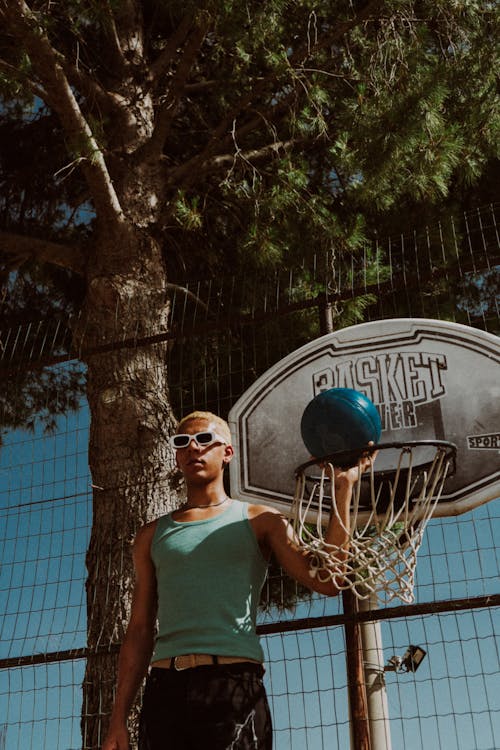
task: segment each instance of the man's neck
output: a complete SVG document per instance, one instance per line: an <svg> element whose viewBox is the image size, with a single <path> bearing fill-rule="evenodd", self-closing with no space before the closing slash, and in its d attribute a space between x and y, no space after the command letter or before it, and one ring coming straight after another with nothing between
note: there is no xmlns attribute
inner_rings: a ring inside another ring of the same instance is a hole
<svg viewBox="0 0 500 750"><path fill-rule="evenodd" d="M220 501L216 502L205 503L197 505L193 504L188 501L181 507L186 510L195 509L211 509L219 507L223 505L229 501L229 497L225 496Z"/></svg>
<svg viewBox="0 0 500 750"><path fill-rule="evenodd" d="M188 485L187 490L187 498L185 503L185 507L199 508L206 507L214 507L222 504L228 499L222 482L214 482L216 483L205 485Z"/></svg>

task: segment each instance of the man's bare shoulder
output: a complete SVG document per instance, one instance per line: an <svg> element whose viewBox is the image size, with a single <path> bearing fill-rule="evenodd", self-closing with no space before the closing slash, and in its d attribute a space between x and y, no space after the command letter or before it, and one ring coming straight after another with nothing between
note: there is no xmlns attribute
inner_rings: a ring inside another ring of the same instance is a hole
<svg viewBox="0 0 500 750"><path fill-rule="evenodd" d="M133 545L134 551L140 553L143 551L149 552L159 518L152 521L139 528L133 541Z"/></svg>
<svg viewBox="0 0 500 750"><path fill-rule="evenodd" d="M248 509L248 515L249 519L260 527L263 531L272 529L279 525L283 525L287 523L286 516L279 510L273 506L262 504L249 504Z"/></svg>

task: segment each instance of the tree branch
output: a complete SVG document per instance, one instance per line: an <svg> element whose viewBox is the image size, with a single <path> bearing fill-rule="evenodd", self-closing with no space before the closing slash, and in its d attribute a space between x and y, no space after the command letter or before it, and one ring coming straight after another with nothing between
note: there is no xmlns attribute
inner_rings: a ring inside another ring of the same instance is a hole
<svg viewBox="0 0 500 750"><path fill-rule="evenodd" d="M53 50L54 54L56 60L64 71L70 84L82 94L89 103L95 101L103 112L110 113L123 110L125 106L124 99L114 92L106 90L93 78L87 74L71 62L62 54L58 50Z"/></svg>
<svg viewBox="0 0 500 750"><path fill-rule="evenodd" d="M108 38L110 42L110 48L114 60L118 70L124 70L126 66L126 60L121 46L113 12L110 6L109 0L104 3L104 10L107 22L109 26L108 29Z"/></svg>
<svg viewBox="0 0 500 750"><path fill-rule="evenodd" d="M253 149L246 151L238 150L234 153L221 154L213 157L202 164L200 170L204 172L225 168L234 164L238 158L249 163L257 162L267 158L271 155L289 151L294 147L299 145L303 146L307 141L304 139L293 139L286 141L276 141L265 145L257 149Z"/></svg>
<svg viewBox="0 0 500 750"><path fill-rule="evenodd" d="M169 176L170 180L187 182L193 184L200 169L225 148L232 138L231 131L232 125L242 113L247 111L258 98L266 96L269 100L269 84L273 82L273 73L261 78L248 94L241 98L223 118L213 131L211 137L203 150L183 164L172 170ZM312 46L309 40L298 47L288 60L291 70L299 65L298 60L310 57L314 49L318 49L331 44L340 39L349 31L368 19L381 4L382 0L370 0L362 10L352 19L336 25L331 33L323 35ZM244 133L253 131L259 122L265 120L276 122L277 117L288 111L288 101L296 95L294 90L276 104L268 106L264 111L258 112L257 117L239 127L235 133L236 137L241 137ZM295 79L298 80L297 71L294 70Z"/></svg>
<svg viewBox="0 0 500 750"><path fill-rule="evenodd" d="M0 230L0 255L8 259L16 267L30 259L43 263L47 263L68 269L78 274L83 274L85 261L84 253L80 247L73 245L65 245L48 240L30 237Z"/></svg>
<svg viewBox="0 0 500 750"><path fill-rule="evenodd" d="M205 81L200 81L186 84L184 89L186 93L190 95L205 91L208 89L213 88L217 85L217 80L207 80Z"/></svg>
<svg viewBox="0 0 500 750"><path fill-rule="evenodd" d="M308 41L299 46L292 54L288 60L291 69L299 63L295 62L300 58L310 57L313 49L330 45L342 38L346 33L368 19L381 4L382 0L371 0L353 19L337 24L331 33L323 35L312 47ZM242 112L246 111L257 98L266 94L269 84L273 82L273 74L271 73L259 80L258 84L231 109L215 129L211 140L215 143L228 131L232 123ZM206 150L210 150L210 141Z"/></svg>
<svg viewBox="0 0 500 750"><path fill-rule="evenodd" d="M197 296L192 292L186 288L171 282L167 282L165 287L175 293L179 293L184 295L188 298L195 302L195 304L200 306L210 315L210 310L209 306L205 303Z"/></svg>
<svg viewBox="0 0 500 750"><path fill-rule="evenodd" d="M120 2L114 3L112 8L108 1L106 7L111 24L115 49L120 56L123 64L128 66L131 61L142 62L143 58L144 46L142 16L141 4L135 0L120 0Z"/></svg>
<svg viewBox="0 0 500 750"><path fill-rule="evenodd" d="M0 9L0 17L4 18L10 31L26 49L49 97L50 105L58 115L72 148L79 149L83 172L92 195L98 217L112 227L118 228L123 220L123 213L117 196L111 181L103 155L86 120L81 111L64 72L48 39L34 14L23 0L1 0Z"/></svg>
<svg viewBox="0 0 500 750"><path fill-rule="evenodd" d="M190 74L194 60L204 40L207 30L207 24L199 24L193 30L186 43L182 57L172 78L163 102L157 113L155 125L151 138L143 150L147 158L158 158L163 151L166 140L170 131L170 127L177 112L178 104L185 88L186 82Z"/></svg>
<svg viewBox="0 0 500 750"><path fill-rule="evenodd" d="M336 23L333 27L331 33L325 33L320 36L311 44L310 40L304 41L292 54L289 59L290 65L295 66L300 66L307 58L311 58L314 51L331 45L338 41L348 32L373 16L378 9L383 4L384 0L368 0L364 8L360 9L352 19L340 23Z"/></svg>
<svg viewBox="0 0 500 750"><path fill-rule="evenodd" d="M268 109L265 114L260 112L251 120L236 129L233 122L233 129L220 138L217 144L213 143L211 148L206 147L203 151L177 167L169 173L169 182L188 187L194 183L203 167L219 157L231 142L237 142L241 136L253 131L264 122L272 122L279 118L283 112L288 112L288 100L296 95L293 89L288 95L277 104Z"/></svg>
<svg viewBox="0 0 500 750"><path fill-rule="evenodd" d="M0 59L0 70L4 71L9 77L28 87L32 94L49 104L49 96L47 91L37 83L28 77L21 71L13 65L2 59Z"/></svg>
<svg viewBox="0 0 500 750"><path fill-rule="evenodd" d="M177 55L177 51L184 43L193 23L193 19L190 15L185 15L174 33L168 40L166 45L160 54L150 67L149 80L152 85L156 85L170 68L172 62Z"/></svg>

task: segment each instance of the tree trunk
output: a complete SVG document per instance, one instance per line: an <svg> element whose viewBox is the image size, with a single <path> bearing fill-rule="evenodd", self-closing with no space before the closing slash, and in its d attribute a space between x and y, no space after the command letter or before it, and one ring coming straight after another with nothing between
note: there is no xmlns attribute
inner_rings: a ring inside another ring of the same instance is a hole
<svg viewBox="0 0 500 750"><path fill-rule="evenodd" d="M82 732L84 750L98 750L105 736L116 680L117 650L110 647L121 642L128 622L133 581L131 544L138 527L177 505L180 480L167 439L176 424L169 405L165 350L165 344L133 346L125 344L121 347L86 357L88 368L88 399L91 417L89 457L94 493L92 532L87 557L88 658L83 688ZM160 251L155 242L144 234L129 230L123 236L100 244L89 266L88 289L84 319L86 348L120 342L166 330L168 315L165 274ZM120 263L116 265L116 255L119 251ZM133 735L135 711L131 721Z"/></svg>

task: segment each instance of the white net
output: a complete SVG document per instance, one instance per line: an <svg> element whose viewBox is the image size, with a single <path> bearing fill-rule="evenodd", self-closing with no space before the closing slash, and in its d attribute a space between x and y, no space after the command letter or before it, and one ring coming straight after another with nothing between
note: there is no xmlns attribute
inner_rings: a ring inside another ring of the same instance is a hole
<svg viewBox="0 0 500 750"><path fill-rule="evenodd" d="M414 452L420 447L415 444L400 448L396 467L392 472L376 473L373 462L368 472L355 485L348 529L338 513L335 494L335 484L331 479L334 469L333 463L318 461L319 475L311 477L307 473L311 466L310 462L297 470L295 495L291 511L291 520L294 530L302 545L313 553L311 560L311 576L324 581L335 578L339 588L352 590L356 597L386 604L396 597L406 603L412 603L418 549L421 545L425 528L440 498L445 480L452 464L451 444L435 446L433 458L423 466L415 465ZM347 549L326 543L324 532L331 513L348 535L349 543Z"/></svg>

